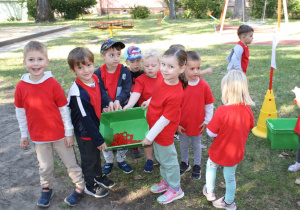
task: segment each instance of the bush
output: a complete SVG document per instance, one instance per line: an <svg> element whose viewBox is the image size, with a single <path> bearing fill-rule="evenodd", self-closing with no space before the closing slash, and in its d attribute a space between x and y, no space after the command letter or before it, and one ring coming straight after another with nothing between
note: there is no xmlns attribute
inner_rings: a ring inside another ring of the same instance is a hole
<svg viewBox="0 0 300 210"><path fill-rule="evenodd" d="M61 14L65 19L74 19L78 18L80 14L84 13L85 9L89 8L97 3L96 0L51 0L50 2L52 10L56 12ZM37 0L28 0L27 3L28 15L36 19L37 15L36 4L37 4Z"/></svg>
<svg viewBox="0 0 300 210"><path fill-rule="evenodd" d="M75 19L79 17L79 15L84 13L85 9L89 8L97 3L96 0L56 0L52 0L51 3L52 10L57 12L58 13L62 14L62 16L66 19Z"/></svg>
<svg viewBox="0 0 300 210"><path fill-rule="evenodd" d="M291 13L291 17L296 19L300 19L300 0L289 0L287 3L288 11L290 15Z"/></svg>
<svg viewBox="0 0 300 210"><path fill-rule="evenodd" d="M37 14L37 7L36 9L37 0L27 0L27 8L28 12L27 13L29 16L34 18L34 20L36 20Z"/></svg>
<svg viewBox="0 0 300 210"><path fill-rule="evenodd" d="M254 18L262 18L263 16L263 12L264 8L265 0L250 0L251 11L250 16ZM265 18L273 18L277 16L276 9L277 11L278 5L278 1L276 0L268 0L266 5Z"/></svg>
<svg viewBox="0 0 300 210"><path fill-rule="evenodd" d="M213 11L213 16L218 17L221 15L223 4L224 3L223 0L180 0L181 4L184 10L184 17L187 18L199 18L197 19L204 18L208 18L207 14L206 14L208 10L211 11Z"/></svg>
<svg viewBox="0 0 300 210"><path fill-rule="evenodd" d="M130 14L132 18L137 19L143 19L147 18L150 14L150 10L145 6L138 6L134 5L134 8L129 8L131 9Z"/></svg>

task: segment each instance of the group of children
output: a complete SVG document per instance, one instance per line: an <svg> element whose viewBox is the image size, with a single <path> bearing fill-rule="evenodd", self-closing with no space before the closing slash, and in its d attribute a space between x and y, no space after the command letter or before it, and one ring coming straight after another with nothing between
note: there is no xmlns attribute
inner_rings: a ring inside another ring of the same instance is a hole
<svg viewBox="0 0 300 210"><path fill-rule="evenodd" d="M215 139L208 151L209 156L206 166L206 183L203 188L203 194L216 208L237 209L234 200L236 188L235 173L238 164L243 160L245 145L249 132L254 126L254 119L250 105L255 105L249 94L246 74L249 58L248 46L253 38L253 29L248 26L241 26L238 31L240 41L228 56L228 72L221 81L222 101L224 105L220 106L213 112L214 97L208 84L201 76L207 73L212 73L212 68L201 70L201 59L198 53L186 50L182 45L172 45L163 55L157 49L149 49L142 53L139 47L131 46L125 50L125 61L128 67L121 64L121 50L125 48L124 43L111 39L105 40L100 49L100 56L106 63L94 71L94 55L89 49L81 47L74 48L68 55L69 68L76 78L69 92L68 101L58 82L52 77L51 72L45 70L49 62L46 45L32 40L24 47L24 65L29 73L23 75L16 88L15 99L16 113L21 133L20 147L24 149L29 145L28 134L34 143L39 164L40 180L42 187L42 194L37 204L38 206L47 207L54 192L52 188L53 172L53 149L57 151L75 185L74 190L64 200L69 206L74 206L85 193L98 198L106 196L109 189L116 184L106 176L111 173L114 164L114 153L108 149L99 129L102 112L108 112L140 106L148 109L146 118L150 129L142 143L146 159L144 171L150 174L153 170L153 151L160 166L161 182L152 186L150 190L154 193L165 193L157 198L158 203L167 204L184 196L179 178L191 169L189 161L189 139L191 139L194 157L191 179L201 179L201 142L203 131ZM219 166L223 166L226 189L225 196L217 200L215 194L215 185L216 171ZM125 161L127 150L116 151L117 166L125 173L133 172L133 168ZM77 164L73 148L74 140L73 129L81 157L81 169ZM174 142L175 131L179 134L181 158L180 165ZM101 150L106 161L101 169ZM138 148L134 148L138 158Z"/></svg>

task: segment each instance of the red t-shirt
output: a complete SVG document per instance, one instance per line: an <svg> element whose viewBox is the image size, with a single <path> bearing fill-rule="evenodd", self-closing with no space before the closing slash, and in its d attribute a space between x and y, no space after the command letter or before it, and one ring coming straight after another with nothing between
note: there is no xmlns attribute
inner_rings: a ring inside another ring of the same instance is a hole
<svg viewBox="0 0 300 210"><path fill-rule="evenodd" d="M25 110L28 128L30 136L33 141L38 141L42 142L53 141L61 139L65 137L65 133L61 115L58 108L67 105L67 100L65 94L59 83L53 78L50 78L39 84L32 84L21 81L17 84L15 94L15 100L14 105L19 108L24 108Z"/></svg>
<svg viewBox="0 0 300 210"><path fill-rule="evenodd" d="M97 75L92 75L92 77L93 81L94 79L95 87L91 87L85 84L77 78L76 79L76 83L80 85L88 94L90 98L90 102L94 109L96 114L99 119L100 122L101 118L101 95L99 83Z"/></svg>
<svg viewBox="0 0 300 210"><path fill-rule="evenodd" d="M299 115L296 125L294 130L299 136L300 134L300 115Z"/></svg>
<svg viewBox="0 0 300 210"><path fill-rule="evenodd" d="M90 102L94 109L99 121L101 120L101 95L99 83L97 75L93 74L92 77L94 81L95 85L95 87L91 87L85 84L77 78L76 79L76 83L82 87L88 94L90 98ZM89 137L81 137L82 139L87 140L93 140Z"/></svg>
<svg viewBox="0 0 300 210"><path fill-rule="evenodd" d="M248 65L249 63L249 57L250 55L248 46L246 46L240 41L237 43L242 46L244 51L242 55L241 62L241 66L243 70L243 71L246 75Z"/></svg>
<svg viewBox="0 0 300 210"><path fill-rule="evenodd" d="M235 165L242 161L244 157L245 149L245 145L249 132L254 126L254 119L251 108L247 105L222 105L217 108L213 117L207 127L211 131L219 136L215 137L211 146L208 151L210 159L215 163L224 166L230 167Z"/></svg>
<svg viewBox="0 0 300 210"><path fill-rule="evenodd" d="M180 119L181 112L181 108L183 97L183 90L182 85L180 81L177 85L173 85L173 86L166 84L161 76L157 77L157 82L152 95L152 98L149 105L147 113L147 119L150 130L157 121L158 121L161 116L163 116L170 121L168 125L158 134L154 141L162 146L167 146L171 145L174 141L174 135L178 127Z"/></svg>
<svg viewBox="0 0 300 210"><path fill-rule="evenodd" d="M198 84L194 86L188 85L184 91L184 95L181 114L180 123L180 125L186 130L182 130L189 136L197 136L201 134L199 126L204 122L205 114L205 105L213 103L215 101L214 99L210 88L206 81L205 81L201 78Z"/></svg>
<svg viewBox="0 0 300 210"><path fill-rule="evenodd" d="M136 92L141 94L141 95L138 102L140 107L144 101L146 101L152 96L153 90L155 86L157 79L158 78L151 78L147 76L145 75L147 74L144 74L140 76L135 80L135 86L133 92Z"/></svg>
<svg viewBox="0 0 300 210"><path fill-rule="evenodd" d="M116 69L117 70L113 73L109 73L107 70L106 64L105 64L100 67L101 74L101 78L104 84L105 88L107 91L110 98L114 101L116 97L116 93L118 82L120 76L120 72L121 70L122 64L119 64Z"/></svg>

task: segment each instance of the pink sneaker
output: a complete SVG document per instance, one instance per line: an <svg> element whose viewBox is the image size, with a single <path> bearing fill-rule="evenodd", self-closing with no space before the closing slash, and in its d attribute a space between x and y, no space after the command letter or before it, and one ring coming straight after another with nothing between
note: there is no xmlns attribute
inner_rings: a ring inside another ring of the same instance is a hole
<svg viewBox="0 0 300 210"><path fill-rule="evenodd" d="M184 195L184 193L180 187L179 191L175 191L170 188L168 188L168 190L162 195L157 198L157 201L162 204L167 204L175 200L182 198Z"/></svg>
<svg viewBox="0 0 300 210"><path fill-rule="evenodd" d="M161 182L152 186L151 187L150 189L152 193L160 193L168 190L169 187L168 184L164 181Z"/></svg>

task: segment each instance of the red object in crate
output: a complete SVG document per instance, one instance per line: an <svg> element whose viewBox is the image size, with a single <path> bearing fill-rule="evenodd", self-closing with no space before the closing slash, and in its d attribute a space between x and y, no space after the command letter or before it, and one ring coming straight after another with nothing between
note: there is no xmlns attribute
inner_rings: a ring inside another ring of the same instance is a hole
<svg viewBox="0 0 300 210"><path fill-rule="evenodd" d="M142 142L142 140L133 140L133 135L128 134L126 131L122 133L117 133L114 135L114 139L110 145L111 146L117 146L131 144Z"/></svg>

